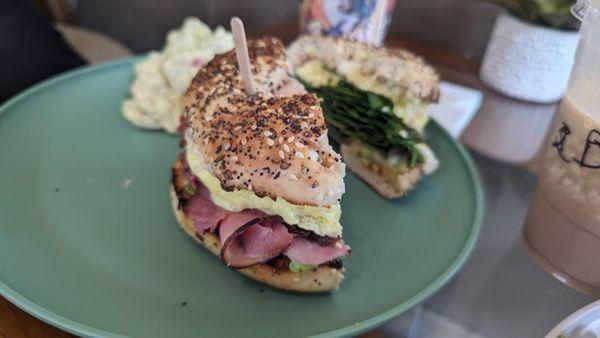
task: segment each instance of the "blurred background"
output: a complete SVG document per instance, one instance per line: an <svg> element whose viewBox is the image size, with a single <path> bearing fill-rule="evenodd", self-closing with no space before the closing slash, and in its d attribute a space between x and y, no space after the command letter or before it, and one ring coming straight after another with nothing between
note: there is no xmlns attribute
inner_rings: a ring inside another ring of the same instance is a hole
<svg viewBox="0 0 600 338"><path fill-rule="evenodd" d="M186 16L196 16L210 26L223 25L227 26L232 12L238 15L244 22L249 32L266 28L283 21L295 20L298 16L299 0L263 0L247 1L225 0L209 0L203 1L181 0L162 1L158 0L133 0L127 1L93 0L80 1L74 0L37 0L46 9L46 13L59 21L76 24L105 34L124 44L135 53L139 53L162 48L166 32L179 26ZM403 38L423 43L441 50L461 55L474 60L481 59L494 24L495 17L501 12L502 8L487 1L471 0L399 0L395 6L390 34Z"/></svg>

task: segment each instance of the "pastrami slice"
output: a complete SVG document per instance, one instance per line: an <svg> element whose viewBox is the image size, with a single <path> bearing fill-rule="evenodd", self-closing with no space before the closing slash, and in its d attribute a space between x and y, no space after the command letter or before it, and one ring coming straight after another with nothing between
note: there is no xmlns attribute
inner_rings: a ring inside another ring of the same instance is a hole
<svg viewBox="0 0 600 338"><path fill-rule="evenodd" d="M198 234L202 235L207 232L215 232L221 221L223 220L232 213L214 204L210 197L210 193L207 188L200 184L198 188L199 189L198 193L187 202L185 209L186 214L193 220L195 229Z"/></svg>
<svg viewBox="0 0 600 338"><path fill-rule="evenodd" d="M221 249L221 258L227 265L236 268L245 268L256 264L265 262L276 257L292 243L293 237L282 223L262 217L260 212L252 210L230 215L222 224L220 230L221 241L223 245Z"/></svg>
<svg viewBox="0 0 600 338"><path fill-rule="evenodd" d="M319 265L333 260L342 257L350 252L350 248L346 245L338 241L336 244L324 246L300 236L294 236L292 243L283 253L284 255L297 262L309 265Z"/></svg>

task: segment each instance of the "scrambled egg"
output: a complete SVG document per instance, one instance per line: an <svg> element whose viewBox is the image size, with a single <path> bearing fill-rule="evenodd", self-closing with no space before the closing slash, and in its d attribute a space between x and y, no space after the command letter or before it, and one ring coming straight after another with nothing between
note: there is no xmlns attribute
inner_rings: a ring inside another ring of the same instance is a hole
<svg viewBox="0 0 600 338"><path fill-rule="evenodd" d="M311 85L315 87L331 86L335 86L341 78L340 76L326 68L324 64L318 61L309 61L296 69L296 75Z"/></svg>
<svg viewBox="0 0 600 338"><path fill-rule="evenodd" d="M256 196L253 191L242 189L231 191L227 191L222 188L219 180L209 171L206 163L197 155L189 149L186 153L187 160L192 171L209 190L213 201L217 205L227 210L235 212L247 209L256 209L264 212L270 215L278 215L288 224L296 225L303 229L312 231L318 235L334 237L341 236L342 231L342 227L339 221L341 214L341 209L339 204L329 207L323 207L292 204L279 197L275 200L267 196L263 197Z"/></svg>
<svg viewBox="0 0 600 338"><path fill-rule="evenodd" d="M326 68L324 64L318 61L311 61L304 64L296 70L296 75L313 86L318 87L329 85L333 86L342 78L341 75L349 82L361 90L372 92L388 98L393 102L394 108L394 114L403 120L410 127L421 133L428 121L427 104L418 99L408 97L404 91L398 87L385 85L372 76L364 75L360 70L360 64L355 62L345 61L338 67L340 75L337 74Z"/></svg>

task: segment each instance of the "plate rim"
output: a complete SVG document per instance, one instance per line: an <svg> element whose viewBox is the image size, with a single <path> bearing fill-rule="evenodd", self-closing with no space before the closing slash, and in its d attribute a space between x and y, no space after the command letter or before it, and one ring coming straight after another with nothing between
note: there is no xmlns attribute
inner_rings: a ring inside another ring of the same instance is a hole
<svg viewBox="0 0 600 338"><path fill-rule="evenodd" d="M545 338L550 338L559 337L561 334L565 334L565 331L571 327L583 318L590 312L596 311L600 310L600 300L596 300L586 305L581 307L573 312L563 319L553 328L546 334Z"/></svg>
<svg viewBox="0 0 600 338"><path fill-rule="evenodd" d="M479 173L470 155L461 143L453 137L435 121L431 120L430 124L440 130L458 152L470 175L471 188L474 193L475 209L469 235L466 239L462 249L443 272L434 279L424 288L402 303L363 321L341 328L316 334L311 337L326 338L340 337L359 334L384 323L405 312L428 298L444 286L460 269L469 257L477 242L481 229L484 212L484 193ZM85 336L96 336L127 337L116 333L92 327L62 316L34 302L8 285L0 279L0 295L22 310L47 323L73 334ZM146 54L142 54L92 65L85 65L54 75L19 92L0 105L0 116L24 99L59 82L63 81L89 73L129 64L133 67L134 61L142 58Z"/></svg>

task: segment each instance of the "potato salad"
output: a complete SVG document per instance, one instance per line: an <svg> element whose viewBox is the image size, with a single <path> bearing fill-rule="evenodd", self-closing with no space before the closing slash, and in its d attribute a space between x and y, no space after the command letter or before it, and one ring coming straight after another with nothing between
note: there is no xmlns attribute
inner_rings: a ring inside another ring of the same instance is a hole
<svg viewBox="0 0 600 338"><path fill-rule="evenodd" d="M199 69L216 55L230 50L234 47L231 33L220 26L213 30L197 18L187 18L181 27L168 33L165 45L161 52L153 51L135 65L133 83L130 89L130 97L122 103L122 112L124 117L138 127L149 129L163 129L174 134L179 124L179 118L183 111L183 96L191 81Z"/></svg>

